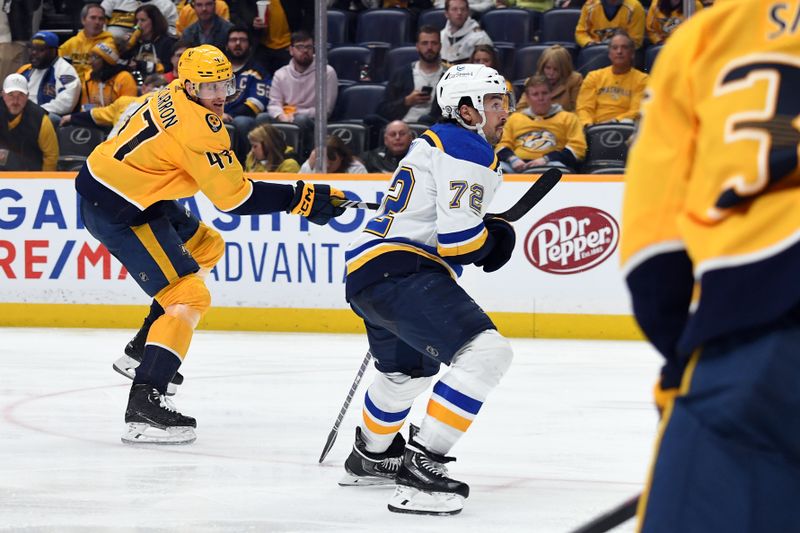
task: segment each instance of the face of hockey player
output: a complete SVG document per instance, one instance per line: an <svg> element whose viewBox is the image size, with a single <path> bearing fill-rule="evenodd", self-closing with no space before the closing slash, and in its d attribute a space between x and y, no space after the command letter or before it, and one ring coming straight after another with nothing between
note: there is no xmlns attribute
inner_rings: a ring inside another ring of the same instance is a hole
<svg viewBox="0 0 800 533"><path fill-rule="evenodd" d="M504 126L507 120L509 112L509 101L507 95L495 94L487 94L484 98L484 114L486 118L486 122L483 126L484 135L487 141L493 146L499 142L502 136ZM478 115L478 124L480 121L480 116ZM472 110L477 114L476 110Z"/></svg>

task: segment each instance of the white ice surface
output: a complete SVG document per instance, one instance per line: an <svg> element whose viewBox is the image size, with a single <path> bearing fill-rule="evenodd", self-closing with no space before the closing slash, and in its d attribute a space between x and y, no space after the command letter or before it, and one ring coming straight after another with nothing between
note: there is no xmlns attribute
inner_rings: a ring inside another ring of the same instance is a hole
<svg viewBox="0 0 800 533"><path fill-rule="evenodd" d="M489 398L469 431L450 453L459 459L449 467L452 476L471 484L471 494L462 513L449 518L390 514L386 509L391 487L341 487L337 485L374 369L370 367L343 422L337 442L322 466L317 460L366 350L365 336L337 335L197 332L182 371L187 379L175 398L180 411L198 418L197 442L183 447L131 447L120 443L129 382L112 371L111 364L134 332L118 330L34 329L0 328L0 530L27 532L403 532L566 532L642 490L657 422L649 395L660 361L653 350L641 342L512 340L515 358L509 373ZM427 392L416 403L408 420L418 423L427 402ZM633 520L617 531L634 531Z"/></svg>

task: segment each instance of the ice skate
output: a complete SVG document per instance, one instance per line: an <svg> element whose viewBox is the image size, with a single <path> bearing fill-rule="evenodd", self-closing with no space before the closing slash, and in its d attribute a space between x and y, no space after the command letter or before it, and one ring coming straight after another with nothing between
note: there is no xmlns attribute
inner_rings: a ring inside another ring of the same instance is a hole
<svg viewBox="0 0 800 533"><path fill-rule="evenodd" d="M343 465L347 473L338 483L342 486L366 486L394 484L396 475L401 463L405 446L405 439L398 433L388 449L382 453L372 453L367 451L360 427L356 427L355 441L351 453Z"/></svg>
<svg viewBox="0 0 800 533"><path fill-rule="evenodd" d="M128 425L127 431L121 438L123 443L130 444L188 444L196 440L195 432L196 422L194 418L183 415L176 410L173 404L160 394L158 390L147 384L134 384L131 388L129 399L125 415L125 421Z"/></svg>
<svg viewBox="0 0 800 533"><path fill-rule="evenodd" d="M442 464L455 459L434 453L417 444L412 437L404 452L402 463L395 478L396 490L388 505L388 509L392 512L431 515L451 515L459 513L463 508L464 500L469 496L469 488L467 484L448 477L447 468Z"/></svg>
<svg viewBox="0 0 800 533"><path fill-rule="evenodd" d="M139 365L143 357L146 338L149 331L149 324L145 323L130 342L126 346L124 350L125 354L118 359L113 364L113 369L120 374L132 380L135 378L135 370ZM176 372L167 388L166 395L171 396L177 392L177 386L182 384L184 379L181 373Z"/></svg>

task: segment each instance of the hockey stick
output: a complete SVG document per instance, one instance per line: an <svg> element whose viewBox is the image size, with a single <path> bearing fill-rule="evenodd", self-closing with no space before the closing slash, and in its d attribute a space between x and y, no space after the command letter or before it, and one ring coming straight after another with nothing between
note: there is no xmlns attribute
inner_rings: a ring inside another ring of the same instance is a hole
<svg viewBox="0 0 800 533"><path fill-rule="evenodd" d="M636 495L623 503L601 515L598 516L589 522L571 532L572 533L604 533L622 524L635 516L641 495Z"/></svg>
<svg viewBox="0 0 800 533"><path fill-rule="evenodd" d="M562 176L562 172L556 168L549 169L534 182L528 190L514 205L504 212L487 214L488 217L495 217L503 219L509 222L514 222L520 219L526 214L549 193L552 189L560 180Z"/></svg>
<svg viewBox="0 0 800 533"><path fill-rule="evenodd" d="M368 202L364 202L352 200L347 199L343 200L336 198L332 198L333 202L335 206L339 207L350 208L365 209L376 210L380 207L379 203Z"/></svg>
<svg viewBox="0 0 800 533"><path fill-rule="evenodd" d="M358 387L369 362L371 357L371 352L367 351L365 356L343 404L331 431L328 436L324 447L319 459L321 464L331 449L338 435L339 427Z"/></svg>

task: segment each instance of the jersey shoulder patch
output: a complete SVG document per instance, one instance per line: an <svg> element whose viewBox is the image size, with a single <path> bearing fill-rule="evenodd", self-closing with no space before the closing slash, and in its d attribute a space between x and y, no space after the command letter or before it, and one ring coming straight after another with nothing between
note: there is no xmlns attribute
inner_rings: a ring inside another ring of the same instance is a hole
<svg viewBox="0 0 800 533"><path fill-rule="evenodd" d="M494 151L487 141L477 134L458 125L450 123L441 123L433 126L422 134L420 138L454 158L471 162L495 170L498 165L498 160Z"/></svg>

